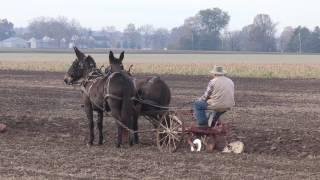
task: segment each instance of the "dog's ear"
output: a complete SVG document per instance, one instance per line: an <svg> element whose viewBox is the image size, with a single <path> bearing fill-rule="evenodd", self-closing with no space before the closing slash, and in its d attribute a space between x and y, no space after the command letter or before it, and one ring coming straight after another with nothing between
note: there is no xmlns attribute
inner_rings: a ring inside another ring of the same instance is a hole
<svg viewBox="0 0 320 180"><path fill-rule="evenodd" d="M85 54L80 51L75 45L74 47L74 51L78 59L81 60L85 58Z"/></svg>

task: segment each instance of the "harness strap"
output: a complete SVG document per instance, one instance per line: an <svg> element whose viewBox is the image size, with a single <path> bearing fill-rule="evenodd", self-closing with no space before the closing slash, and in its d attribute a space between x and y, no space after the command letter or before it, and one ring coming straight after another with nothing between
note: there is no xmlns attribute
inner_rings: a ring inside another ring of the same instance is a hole
<svg viewBox="0 0 320 180"><path fill-rule="evenodd" d="M104 99L110 98L114 99L121 100L124 98L121 98L121 97L110 94L106 94L104 97Z"/></svg>
<svg viewBox="0 0 320 180"><path fill-rule="evenodd" d="M118 72L114 72L110 74L107 80L107 85L106 89L107 91L105 97L104 95L104 99L111 97L111 98L119 100L122 100L122 98L114 95L109 92L110 86L110 81L111 79L114 75L120 73Z"/></svg>
<svg viewBox="0 0 320 180"><path fill-rule="evenodd" d="M133 81L134 89L137 90L137 85L136 80L138 80L134 77L131 77L132 83Z"/></svg>
<svg viewBox="0 0 320 180"><path fill-rule="evenodd" d="M142 104L148 105L155 108L158 108L167 110L171 108L172 107L157 105L156 103L149 100L139 99L141 98L132 97L132 100L136 101Z"/></svg>
<svg viewBox="0 0 320 180"><path fill-rule="evenodd" d="M92 75L88 77L91 78L95 78L93 79L89 79L85 81L82 82L80 86L81 91L89 98L90 102L101 110L104 111L104 108L100 106L96 103L90 97L90 93L91 89L95 83L96 83L98 79L102 79L104 78L100 76L96 77L93 77ZM123 98L110 93L109 94L110 79L116 74L120 72L115 72L113 73L108 73L107 76L103 76L106 77L107 77L107 85L106 89L104 87L104 91L106 90L107 92L104 96L104 100L108 98L110 98L118 100L122 100ZM87 83L88 82L92 81L90 82L92 82L90 86L88 87L88 91L85 86ZM137 100L135 96L132 96L131 98L130 96L130 100Z"/></svg>
<svg viewBox="0 0 320 180"><path fill-rule="evenodd" d="M100 110L104 111L104 108L100 106L94 101L90 98L90 93L91 89L98 79L103 79L100 77L98 77L92 80L88 80L93 82L92 83L88 88L88 91L85 87L85 84L87 83L82 83L80 87L82 92L89 98L90 102L100 109ZM117 72L113 73L110 73L112 74L108 77L107 82L107 93L104 97L104 100L108 98L110 98L118 100L122 100L123 98L109 93L109 87L111 76L112 78L115 74L119 73ZM129 98L132 100L134 100L134 97ZM87 80L86 82L88 82Z"/></svg>
<svg viewBox="0 0 320 180"><path fill-rule="evenodd" d="M82 92L86 95L89 96L89 94L83 84L82 83L80 87L81 91Z"/></svg>
<svg viewBox="0 0 320 180"><path fill-rule="evenodd" d="M101 110L104 111L104 108L99 105L96 103L94 102L96 101L94 101L90 98L89 93L90 91L87 91L84 85L80 85L82 86L80 88L83 93L89 98L90 102ZM89 90L90 90L93 84L89 87Z"/></svg>
<svg viewBox="0 0 320 180"><path fill-rule="evenodd" d="M115 75L119 73L120 72L113 72L115 73L110 73L112 74L108 77L107 82L107 92L105 96L104 95L104 99L109 98L115 99L118 100L122 100L123 98L110 93L109 91L110 87L110 79ZM135 97L133 96L129 99L134 100Z"/></svg>

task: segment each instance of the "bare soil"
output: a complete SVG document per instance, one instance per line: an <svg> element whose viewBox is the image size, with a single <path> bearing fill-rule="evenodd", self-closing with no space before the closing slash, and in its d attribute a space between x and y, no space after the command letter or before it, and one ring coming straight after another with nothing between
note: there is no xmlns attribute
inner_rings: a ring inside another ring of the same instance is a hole
<svg viewBox="0 0 320 180"><path fill-rule="evenodd" d="M141 143L132 147L126 145L120 148L115 148L116 126L112 118L104 118L104 131L105 141L103 145L85 146L88 132L86 116L81 105L80 92L78 88L63 85L63 73L12 71L1 70L0 75L0 122L7 125L7 131L0 134L0 179L320 179L320 108L320 81L315 79L275 79L233 78L236 85L236 107L221 118L225 122L233 125L233 139L244 141L246 149L244 154L227 154L216 151L212 153L190 153L187 145L182 146L177 152L172 154L160 153L156 146L154 133L141 134ZM191 108L191 104L185 105L202 94L210 77L200 76L180 76L166 75L161 77L170 85L173 96L171 106L186 108ZM139 122L140 129L152 128L151 124L142 117Z"/></svg>

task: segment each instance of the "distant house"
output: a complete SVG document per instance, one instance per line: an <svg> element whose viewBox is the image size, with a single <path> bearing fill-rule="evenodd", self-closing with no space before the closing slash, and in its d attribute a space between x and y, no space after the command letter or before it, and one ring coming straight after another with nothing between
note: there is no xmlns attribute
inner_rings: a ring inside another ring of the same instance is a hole
<svg viewBox="0 0 320 180"><path fill-rule="evenodd" d="M68 48L68 43L66 39L64 38L62 38L59 43L59 48L64 48L62 49Z"/></svg>
<svg viewBox="0 0 320 180"><path fill-rule="evenodd" d="M68 46L68 48L72 48L76 46L75 43L71 42L70 42Z"/></svg>
<svg viewBox="0 0 320 180"><path fill-rule="evenodd" d="M35 38L32 38L28 41L30 45L30 48L37 48L38 42L39 41Z"/></svg>
<svg viewBox="0 0 320 180"><path fill-rule="evenodd" d="M93 35L89 38L92 38L94 41L94 46L97 48L110 48L111 46L110 38L108 37L108 33L99 31L93 31L92 34Z"/></svg>
<svg viewBox="0 0 320 180"><path fill-rule="evenodd" d="M91 37L93 38L95 43L94 43L96 48L110 48L110 41L108 37L104 36L93 36L95 37Z"/></svg>
<svg viewBox="0 0 320 180"><path fill-rule="evenodd" d="M29 46L28 42L25 40L21 38L17 37L12 37L7 39L6 39L0 42L0 47L5 48L28 48Z"/></svg>
<svg viewBox="0 0 320 180"><path fill-rule="evenodd" d="M56 40L47 36L44 36L40 42L39 40L40 44L40 48L59 48L59 42Z"/></svg>
<svg viewBox="0 0 320 180"><path fill-rule="evenodd" d="M69 48L74 47L72 46L76 46L80 48L95 48L96 46L96 40L91 36L81 36L73 35L69 43Z"/></svg>
<svg viewBox="0 0 320 180"><path fill-rule="evenodd" d="M28 41L30 45L30 48L54 48L52 49L57 48L65 48L67 47L67 43L65 39L64 38L59 41L60 40L56 40L47 36L42 37L44 38L37 40L39 39L33 38L32 38Z"/></svg>

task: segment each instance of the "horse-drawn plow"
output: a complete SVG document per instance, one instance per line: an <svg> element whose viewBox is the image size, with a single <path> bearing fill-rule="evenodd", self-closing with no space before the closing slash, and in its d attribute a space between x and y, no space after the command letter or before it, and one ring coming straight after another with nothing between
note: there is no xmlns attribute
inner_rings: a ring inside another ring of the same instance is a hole
<svg viewBox="0 0 320 180"><path fill-rule="evenodd" d="M94 137L94 130L93 111L98 112L98 118L97 123L99 134L99 145L103 144L103 135L102 131L103 125L103 112L107 112L116 120L118 127L118 132L117 147L121 146L123 137L126 132L121 132L125 130L129 132L129 144L139 143L138 133L154 131L156 133L157 145L160 151L165 152L173 152L177 150L184 136L187 136L187 141L190 145L192 151L200 151L204 149L211 152L215 146L217 137L221 136L224 137L227 148L229 142L227 137L228 131L225 124L221 124L218 117L228 110L211 112L208 120L214 120L214 124L204 128L189 125L185 127L185 118L192 119L193 123L195 120L192 109L181 109L169 106L171 98L171 92L169 87L159 76L154 76L144 79L137 80L132 74L130 70L126 71L122 63L124 56L124 52L121 53L119 58L115 58L112 51L109 52L109 66L103 71L97 68L95 61L90 55L87 56L76 47L74 47L75 53L77 57L65 74L64 81L67 85L80 84L81 90L83 97L84 107L89 123L90 136L88 141L88 145L93 145ZM141 114L148 118L156 129L146 130L138 130L138 119ZM243 152L243 148L238 151Z"/></svg>
<svg viewBox="0 0 320 180"><path fill-rule="evenodd" d="M177 110L172 112L168 112L161 120L158 127L157 132L157 143L158 149L162 152L175 152L183 142L189 143L191 151L204 151L211 152L214 150L217 138L222 137L225 141L227 147L229 140L228 136L230 129L228 129L227 125L219 122L215 126L211 127L198 127L195 125L196 121L194 118L193 111L191 110ZM186 119L192 119L194 122L186 122Z"/></svg>
<svg viewBox="0 0 320 180"><path fill-rule="evenodd" d="M172 153L178 150L184 142L189 145L191 151L199 152L201 151L212 152L216 149L216 145L219 139L223 138L224 147L223 152L243 153L244 149L244 145L242 142L238 141L230 143L230 139L231 129L229 125L221 122L218 120L213 126L209 127L199 127L196 125L196 121L193 110L191 108L187 109L181 109L174 107L162 107L158 105L153 105L157 108L161 108L166 110L160 110L154 111L144 112L146 118L154 125L154 129L141 130L135 131L130 129L119 121L116 121L118 124L131 133L137 133L154 132L156 137L156 143L158 148L160 152ZM159 114L152 117L158 117L159 118L154 118L147 116L151 114ZM137 100L143 104L144 100ZM154 106L148 102L147 105Z"/></svg>
<svg viewBox="0 0 320 180"><path fill-rule="evenodd" d="M158 149L162 152L176 152L182 143L187 143L190 147L191 151L201 152L199 151L213 152L218 142L218 139L223 139L224 147L225 147L224 152L234 152L239 153L243 152L244 148L243 143L241 147L235 147L232 143L230 148L230 139L231 129L229 125L221 122L217 122L216 124L211 127L198 127L196 124L196 120L194 116L193 110L188 109L186 110L178 110L171 112L169 112L164 116L162 118L157 129L157 138L156 140ZM191 119L192 121L188 120Z"/></svg>

